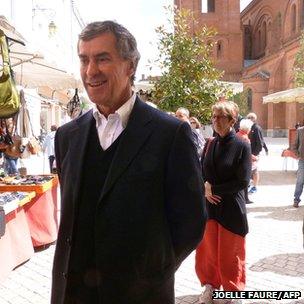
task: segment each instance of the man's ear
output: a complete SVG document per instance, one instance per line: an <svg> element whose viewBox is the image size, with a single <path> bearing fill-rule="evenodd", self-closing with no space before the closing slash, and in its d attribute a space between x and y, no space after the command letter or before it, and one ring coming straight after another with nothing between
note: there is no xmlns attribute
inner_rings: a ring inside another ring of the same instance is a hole
<svg viewBox="0 0 304 304"><path fill-rule="evenodd" d="M135 75L135 69L133 61L129 60L128 66L129 72L129 73L130 79L132 75Z"/></svg>

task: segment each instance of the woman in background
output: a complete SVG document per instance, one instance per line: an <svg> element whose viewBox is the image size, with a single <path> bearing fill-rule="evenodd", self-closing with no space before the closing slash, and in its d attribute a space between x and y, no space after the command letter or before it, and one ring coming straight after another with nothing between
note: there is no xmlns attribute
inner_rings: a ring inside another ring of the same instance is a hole
<svg viewBox="0 0 304 304"><path fill-rule="evenodd" d="M221 101L212 106L212 122L216 135L214 139L209 139L205 146L202 158L202 164L205 192L207 203L208 219L204 236L196 251L196 272L201 284L205 287L200 299L200 303L209 304L220 302L212 299L212 291L221 288L226 291L242 291L245 287L245 237L248 231L245 193L249 182L251 171L251 156L250 145L236 136L233 126L238 116L238 108L235 103L228 101ZM222 300L221 303L241 303L234 300Z"/></svg>
<svg viewBox="0 0 304 304"><path fill-rule="evenodd" d="M198 150L199 157L201 157L205 143L205 140L201 132L200 127L201 129L201 124L197 118L193 116L189 118L190 125L192 129L197 135L197 146L199 147Z"/></svg>

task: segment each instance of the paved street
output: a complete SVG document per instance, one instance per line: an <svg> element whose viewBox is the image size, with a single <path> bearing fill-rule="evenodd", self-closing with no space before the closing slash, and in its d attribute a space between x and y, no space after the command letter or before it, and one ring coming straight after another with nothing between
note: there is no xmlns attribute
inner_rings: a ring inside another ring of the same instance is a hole
<svg viewBox="0 0 304 304"><path fill-rule="evenodd" d="M282 149L287 146L287 139L278 139L266 138L270 151L269 156L262 155L260 164L261 171L261 184L258 188L258 192L250 197L255 203L248 206L248 215L250 231L247 237L247 285L246 290L259 291L279 291L286 290L303 292L299 300L283 300L279 301L271 300L247 300L243 302L247 304L275 303L304 304L304 257L302 227L304 212L304 203L298 209L292 208L296 163L288 159L287 166L288 171L283 170L284 164L281 155ZM38 252L26 263L12 272L7 280L0 285L0 304L4 303L21 304L25 303L42 304L49 303L51 266L54 250L54 245L49 248ZM194 271L194 253L187 258L176 274L176 304L198 303L197 298L202 291ZM28 161L27 165L31 165L29 172L38 173L36 167Z"/></svg>

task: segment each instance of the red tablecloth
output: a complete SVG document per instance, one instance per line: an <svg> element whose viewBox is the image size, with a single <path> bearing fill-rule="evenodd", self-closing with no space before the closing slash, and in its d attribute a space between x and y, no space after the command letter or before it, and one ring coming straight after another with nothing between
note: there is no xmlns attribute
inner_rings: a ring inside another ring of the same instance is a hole
<svg viewBox="0 0 304 304"><path fill-rule="evenodd" d="M57 239L58 228L57 213L57 185L56 185L41 194L37 194L31 201L24 206L24 208L31 235L33 246L36 247L52 243Z"/></svg>
<svg viewBox="0 0 304 304"><path fill-rule="evenodd" d="M53 242L57 239L58 228L57 211L57 192L58 178L55 174L53 178L45 183L36 185L0 185L0 191L35 191L36 195L30 202L23 206L26 216L32 240L33 246L36 247L49 244Z"/></svg>
<svg viewBox="0 0 304 304"><path fill-rule="evenodd" d="M34 253L30 232L24 209L19 207L19 208L9 213L5 217L6 223L6 227L5 234L0 239L0 282L4 281L12 270L17 266L28 260Z"/></svg>

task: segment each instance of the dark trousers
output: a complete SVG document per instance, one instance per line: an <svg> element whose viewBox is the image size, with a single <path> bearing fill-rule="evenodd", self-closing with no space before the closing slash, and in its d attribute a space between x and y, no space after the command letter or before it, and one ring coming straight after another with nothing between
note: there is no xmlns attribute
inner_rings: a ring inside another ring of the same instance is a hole
<svg viewBox="0 0 304 304"><path fill-rule="evenodd" d="M50 155L49 158L50 173L54 172L53 171L53 165L55 158L55 156L54 155Z"/></svg>

